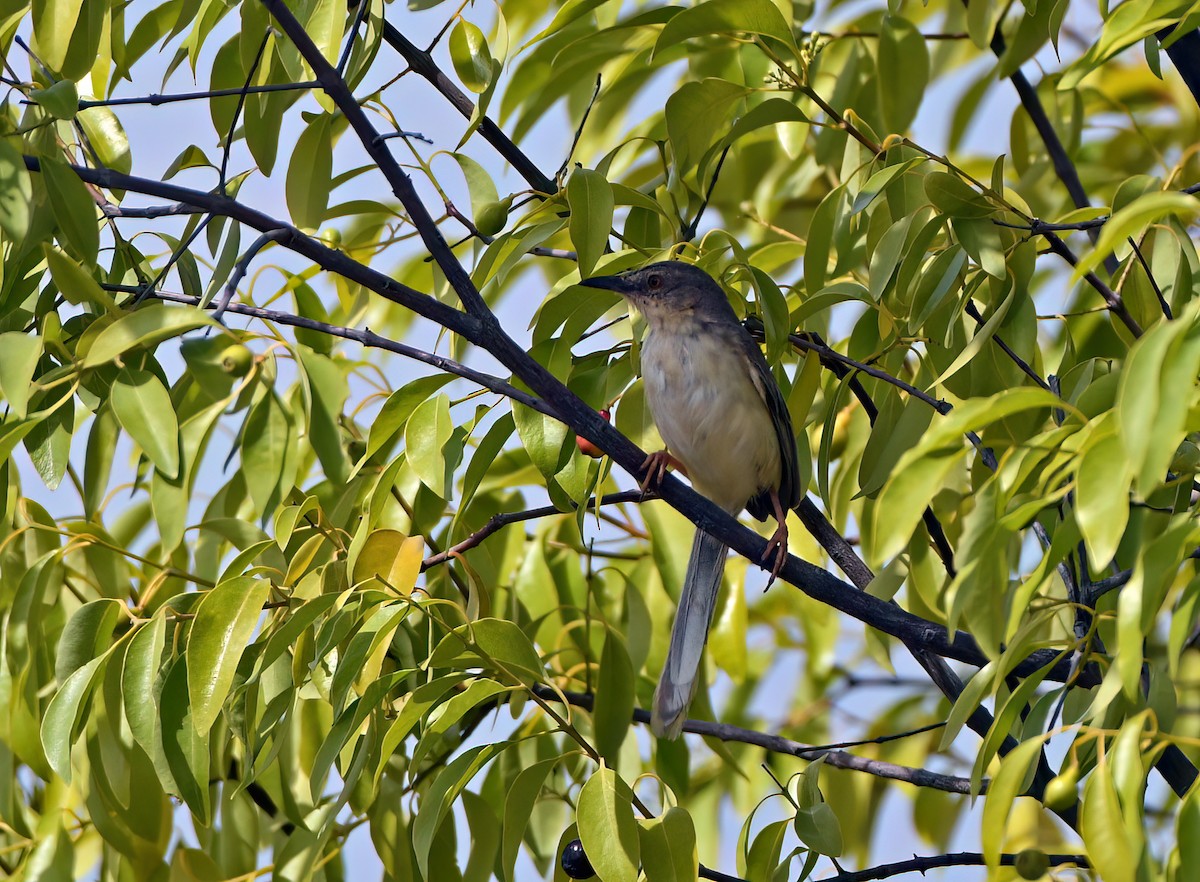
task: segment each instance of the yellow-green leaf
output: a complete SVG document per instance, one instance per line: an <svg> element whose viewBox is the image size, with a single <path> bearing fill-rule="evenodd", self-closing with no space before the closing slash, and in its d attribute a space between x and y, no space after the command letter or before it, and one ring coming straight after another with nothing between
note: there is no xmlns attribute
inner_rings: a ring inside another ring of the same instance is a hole
<svg viewBox="0 0 1200 882"><path fill-rule="evenodd" d="M188 660L188 694L191 704L191 718L198 735L206 735L219 714L231 687L238 664L257 623L270 591L269 582L251 577L239 576L220 583L206 594L197 605L189 633L186 652Z"/></svg>

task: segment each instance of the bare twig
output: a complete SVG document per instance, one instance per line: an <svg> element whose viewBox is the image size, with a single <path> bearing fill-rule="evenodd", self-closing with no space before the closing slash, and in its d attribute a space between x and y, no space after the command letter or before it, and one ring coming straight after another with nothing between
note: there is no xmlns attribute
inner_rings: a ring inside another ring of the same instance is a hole
<svg viewBox="0 0 1200 882"><path fill-rule="evenodd" d="M931 869L954 866L982 866L986 864L983 854L963 852L932 855L921 857L915 856L909 860L886 864L853 872L844 872L828 878L823 882L867 882L912 872L924 873ZM1047 858L1051 866L1072 864L1087 869L1090 865L1085 855L1066 854L1050 854ZM1000 864L1004 866L1013 866L1018 855L1007 853L1000 855Z"/></svg>
<svg viewBox="0 0 1200 882"><path fill-rule="evenodd" d="M144 96L102 99L81 99L78 105L80 110L95 107L104 107L138 105L158 106L178 102L273 92L310 90L318 85L314 80L295 83L267 84L256 86L247 85L242 87L168 94L151 94Z"/></svg>
<svg viewBox="0 0 1200 882"><path fill-rule="evenodd" d="M551 505L532 509L493 515L483 526L455 545L445 551L429 556L422 561L421 568L422 572L453 558L481 544L484 540L505 527L514 523L562 514L563 510ZM604 506L628 502L640 502L645 495L639 489L608 494L597 500L590 500L585 507L590 510L597 505Z"/></svg>
<svg viewBox="0 0 1200 882"><path fill-rule="evenodd" d="M763 748L772 752L812 761L823 758L829 766L868 773L880 777L953 793L969 795L971 791L969 779L865 757L824 746L804 744L784 737L717 722L689 719L683 725L682 731L734 743L742 743ZM535 685L532 691L548 700L561 700L565 697L570 704L590 710L594 701L591 695L574 692L559 692L548 687ZM635 707L633 714L633 721L643 724L650 724L650 711ZM980 792L986 792L986 780Z"/></svg>
<svg viewBox="0 0 1200 882"><path fill-rule="evenodd" d="M286 240L290 234L287 229L277 229L262 233L250 246L237 262L223 293L213 313L213 318L218 322L222 321L222 317L236 293L237 286L248 271L249 265L256 255L265 247L270 244Z"/></svg>
<svg viewBox="0 0 1200 882"><path fill-rule="evenodd" d="M433 85L463 117L469 119L474 115L475 105L467 95L441 71L428 52L418 47L410 41L393 25L384 20L383 25L383 39L403 57L413 71ZM478 126L478 133L501 154L535 191L548 195L556 192L558 188L554 180L546 176L508 137L490 118L485 115Z"/></svg>

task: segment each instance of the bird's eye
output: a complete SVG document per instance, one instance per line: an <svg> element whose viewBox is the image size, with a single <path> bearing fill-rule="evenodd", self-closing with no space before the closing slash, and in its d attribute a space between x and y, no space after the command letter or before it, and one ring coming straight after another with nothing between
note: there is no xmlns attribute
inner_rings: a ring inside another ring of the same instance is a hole
<svg viewBox="0 0 1200 882"><path fill-rule="evenodd" d="M647 288L651 290L657 290L661 289L663 284L662 277L657 274L651 274L647 279Z"/></svg>

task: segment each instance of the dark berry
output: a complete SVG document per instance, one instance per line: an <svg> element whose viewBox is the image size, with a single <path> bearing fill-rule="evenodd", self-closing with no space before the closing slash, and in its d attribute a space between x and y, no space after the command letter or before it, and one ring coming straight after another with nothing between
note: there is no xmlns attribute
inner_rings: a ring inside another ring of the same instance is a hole
<svg viewBox="0 0 1200 882"><path fill-rule="evenodd" d="M562 852L561 863L564 872L573 879L589 879L595 877L595 872L583 849L580 839L574 839L567 844Z"/></svg>

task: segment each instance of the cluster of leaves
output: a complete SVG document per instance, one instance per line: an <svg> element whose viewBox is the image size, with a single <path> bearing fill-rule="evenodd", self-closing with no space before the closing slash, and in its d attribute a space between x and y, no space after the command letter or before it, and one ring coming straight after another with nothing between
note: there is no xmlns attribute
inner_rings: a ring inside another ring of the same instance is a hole
<svg viewBox="0 0 1200 882"><path fill-rule="evenodd" d="M523 867L562 877L555 858L576 837L605 882L690 879L723 854L720 817L731 808L742 820L735 871L748 879L809 877L825 855L866 863L886 796L909 794L914 828L942 851L969 796L986 791L979 858L997 873L1018 849L1063 847L1116 882L1188 878L1200 863L1193 837L1154 835L1197 826L1196 492L1200 324L1193 240L1196 104L1158 63L1197 24L1189 3L1131 0L1097 16L1094 40L1073 33L1066 0L919 7L711 0L684 7L591 0L505 0L485 14L414 1L408 13L379 3L163 2L132 22L135 6L38 2L9 4L0 20L7 92L0 121L0 451L4 534L0 565L0 870L30 881L98 871L101 879L249 878L265 869L286 880L343 878L345 842L364 823L388 879L515 879ZM693 710L707 741L654 742L641 732L696 518L746 554L754 541L669 480L659 500L633 505L624 476L658 443L637 376L639 328L604 291L573 286L587 273L619 271L674 252L709 269L761 335L792 414L812 507L791 532L805 561L836 561L850 582L793 559L782 586L749 603L746 560L733 565L710 640L710 678L725 681L718 714L703 689ZM211 134L185 129L161 181L139 176L115 92L205 69ZM861 725L837 711L848 665L889 671L911 650L933 681L878 700ZM428 103L432 88L463 116L452 151L412 133L410 89ZM565 156L557 175L540 169L518 148L557 123ZM289 221L238 197L261 177L282 181ZM959 79L943 157L919 141ZM1019 97L1003 156L992 103L1012 76ZM434 369L404 383L372 351L390 350ZM403 33L424 18L441 25L432 56ZM489 353L511 374L491 377L454 359ZM431 216L388 148L400 153L440 216ZM1019 72L1034 57L1053 69L1033 88ZM268 245L281 263L241 284ZM937 653L978 668L965 685ZM533 285L548 292L538 305L504 294ZM24 462L53 496L22 489ZM853 737L862 742L847 752L803 748ZM583 456L576 432L612 457ZM615 431L593 412L614 406Z"/></svg>

